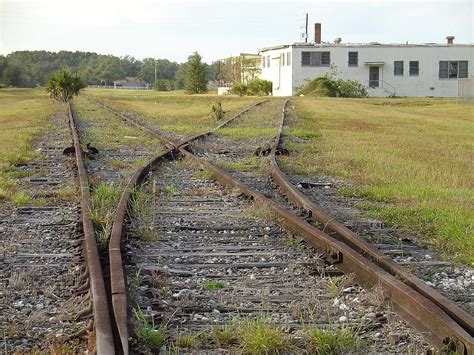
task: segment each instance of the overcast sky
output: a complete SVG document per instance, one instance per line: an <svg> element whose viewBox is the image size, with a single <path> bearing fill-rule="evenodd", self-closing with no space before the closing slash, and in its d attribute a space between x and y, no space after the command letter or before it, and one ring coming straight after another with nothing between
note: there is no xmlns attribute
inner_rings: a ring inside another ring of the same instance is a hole
<svg viewBox="0 0 474 355"><path fill-rule="evenodd" d="M446 0L442 1L424 0L373 0L359 1L317 0L299 1L265 0L240 1L234 0L64 0L0 0L0 54L7 54L17 50L81 50L121 56L128 54L139 59L147 57L163 58L183 62L192 51L198 51L207 62L241 52L254 53L261 47L298 42L304 25L305 12L309 14L309 38L314 39L314 22L322 22L322 41L332 41L337 37L342 37L343 42L421 43L432 42L444 43L446 35L455 35L455 43L473 43L474 22L473 0Z"/></svg>

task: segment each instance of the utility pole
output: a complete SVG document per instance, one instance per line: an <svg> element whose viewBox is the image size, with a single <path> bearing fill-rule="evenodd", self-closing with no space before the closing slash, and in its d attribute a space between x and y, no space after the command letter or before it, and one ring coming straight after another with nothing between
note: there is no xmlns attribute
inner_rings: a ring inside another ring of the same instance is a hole
<svg viewBox="0 0 474 355"><path fill-rule="evenodd" d="M154 72L154 80L156 83L157 79L157 63L155 58L154 65L155 63Z"/></svg>
<svg viewBox="0 0 474 355"><path fill-rule="evenodd" d="M308 13L306 13L305 29L305 42L309 41L308 40Z"/></svg>

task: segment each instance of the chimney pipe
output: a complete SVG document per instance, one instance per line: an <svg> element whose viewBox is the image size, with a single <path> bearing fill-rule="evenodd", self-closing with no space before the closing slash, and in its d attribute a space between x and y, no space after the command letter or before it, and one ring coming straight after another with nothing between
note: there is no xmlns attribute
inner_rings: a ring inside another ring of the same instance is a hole
<svg viewBox="0 0 474 355"><path fill-rule="evenodd" d="M452 45L455 38L454 36L447 36L446 39L447 39L447 43L448 45Z"/></svg>
<svg viewBox="0 0 474 355"><path fill-rule="evenodd" d="M315 23L314 27L315 29L315 43L317 44L321 44L321 23Z"/></svg>

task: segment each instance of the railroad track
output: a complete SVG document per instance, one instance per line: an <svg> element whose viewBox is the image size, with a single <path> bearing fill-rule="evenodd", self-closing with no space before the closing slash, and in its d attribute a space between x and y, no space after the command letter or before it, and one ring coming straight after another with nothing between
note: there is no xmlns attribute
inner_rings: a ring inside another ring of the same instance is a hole
<svg viewBox="0 0 474 355"><path fill-rule="evenodd" d="M213 134L263 109L261 103L247 108L209 132L173 143L173 137L145 124L141 119L112 110L117 117L159 139L168 149L154 158L144 153L142 157L150 160L135 171L129 161L133 154L118 157L128 168L103 171L100 161L88 161L88 174L110 178L125 187L115 211L107 257L100 261L91 214L90 187L76 126L86 131L89 127L77 123L71 110L69 116L81 193L81 216L88 274L78 281L90 289L91 302L84 313L93 313L94 339L88 344L101 354L149 351L136 341L129 342L129 325L133 317L135 338L144 339L140 330L150 327L150 318L162 322L167 327L168 348L193 346L203 349L205 344L197 340L196 334L217 346L247 346L244 339L231 338L226 345L222 335L237 329L242 332L273 324L285 346L295 349L311 349L304 339L307 327L329 328L335 324L354 328L360 335L377 329L377 336L383 338L390 335L382 325L388 320L397 327L399 338L390 346L376 341L372 351L396 351L406 342L409 329L385 308L381 306L383 298L387 296L396 310L437 346L467 354L473 351L472 316L413 276L319 209L293 185L279 169L275 155L284 152L279 146L285 121L286 103L280 116L269 121L278 133L271 145L267 140L275 135L270 132L264 141L253 140L251 145L261 144L261 149L269 153L269 164L255 165L260 159L251 158L252 151ZM231 167L236 163L258 167L259 173L226 172L216 166ZM411 336L411 350L429 349L423 339ZM379 294L364 291L363 287L384 286ZM316 317L313 312L318 306L328 312L324 317ZM273 182L264 176L264 171L272 173ZM330 277L343 272L346 276ZM278 105L275 100L265 105ZM344 280L334 286L334 280Z"/></svg>
<svg viewBox="0 0 474 355"><path fill-rule="evenodd" d="M272 202L265 196L247 187L218 168L186 151L183 147L185 142L175 145L164 155L145 168L130 181L129 188L136 185L149 171L151 166L170 158L171 154L177 150L188 160L201 167L203 171L207 171L221 184L232 189L237 189L249 196L255 201L271 210L277 221L289 230L306 238L309 244L321 250L325 251L326 261L333 264L337 264L338 269L348 272L354 272L361 283L367 286L381 284L388 290L392 303L403 316L426 334L436 345L454 348L463 353L470 353L472 349L472 317L434 290L426 286L405 271L396 269L384 255L372 254L374 250L359 241L348 241L339 237L343 242L334 238L335 234L342 234L337 229L338 225L326 220L324 231L319 230L298 218L289 211L292 207L287 210ZM278 171L275 159L284 119L283 111L279 133L271 152L272 173L274 180L278 182L278 176L285 177ZM293 203L297 206L303 206L305 211L311 211L312 217L320 218L322 213L311 205L307 199L299 201L295 199ZM115 293L122 298L121 302L117 302L117 309L123 314L127 308L124 304L126 291L125 282L118 281L122 288ZM279 183L281 189L286 189L285 194L291 199L297 190L282 179ZM116 233L115 245L111 245L111 253L118 253L120 244L118 240L119 233ZM115 221L114 229L122 231L120 223L123 219L119 212ZM122 326L122 344L125 344L126 326ZM325 230L330 224L332 236L326 234ZM190 141L196 141L201 137L197 136ZM122 202L128 199L125 192ZM129 345L124 345L127 351ZM360 251L366 255L361 256ZM208 136L209 132L203 135Z"/></svg>

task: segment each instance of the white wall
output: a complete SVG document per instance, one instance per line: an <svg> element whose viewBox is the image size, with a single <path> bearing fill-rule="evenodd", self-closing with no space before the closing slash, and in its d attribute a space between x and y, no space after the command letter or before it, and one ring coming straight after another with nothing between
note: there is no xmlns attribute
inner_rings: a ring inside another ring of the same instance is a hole
<svg viewBox="0 0 474 355"><path fill-rule="evenodd" d="M450 60L467 60L469 77L474 78L474 45L434 46L387 46L381 45L377 46L363 45L356 46L340 45L321 45L306 47L292 46L292 72L288 73L289 66L278 68L276 60L272 60L271 68L262 68L262 77L273 82L277 81L278 70L280 69L280 90L274 90L274 96L295 94L297 87L304 85L307 79L313 79L330 72L330 67L301 67L301 51L330 51L331 64L336 65L341 78L356 80L367 86L369 79L369 66L363 62L381 62L385 63L380 67L380 89L369 89L369 96L387 96L394 91L397 96L404 96L423 97L427 96L448 97L457 97L457 79L439 79L439 61ZM358 51L358 67L352 67L348 66L348 51ZM394 61L404 61L404 76L394 76ZM409 61L419 61L419 76L409 76ZM284 49L272 50L260 53L263 56L279 57L280 53L290 50L289 47ZM291 86L291 93L288 87Z"/></svg>
<svg viewBox="0 0 474 355"><path fill-rule="evenodd" d="M273 96L289 96L293 95L292 72L292 65L287 65L287 52L291 55L292 49L288 47L289 48L283 48L262 53L262 57L264 57L267 64L267 57L270 56L270 66L261 67L262 71L259 77L263 79L272 81L273 85ZM285 54L285 65L283 65L280 55ZM292 64L292 57L291 62Z"/></svg>

